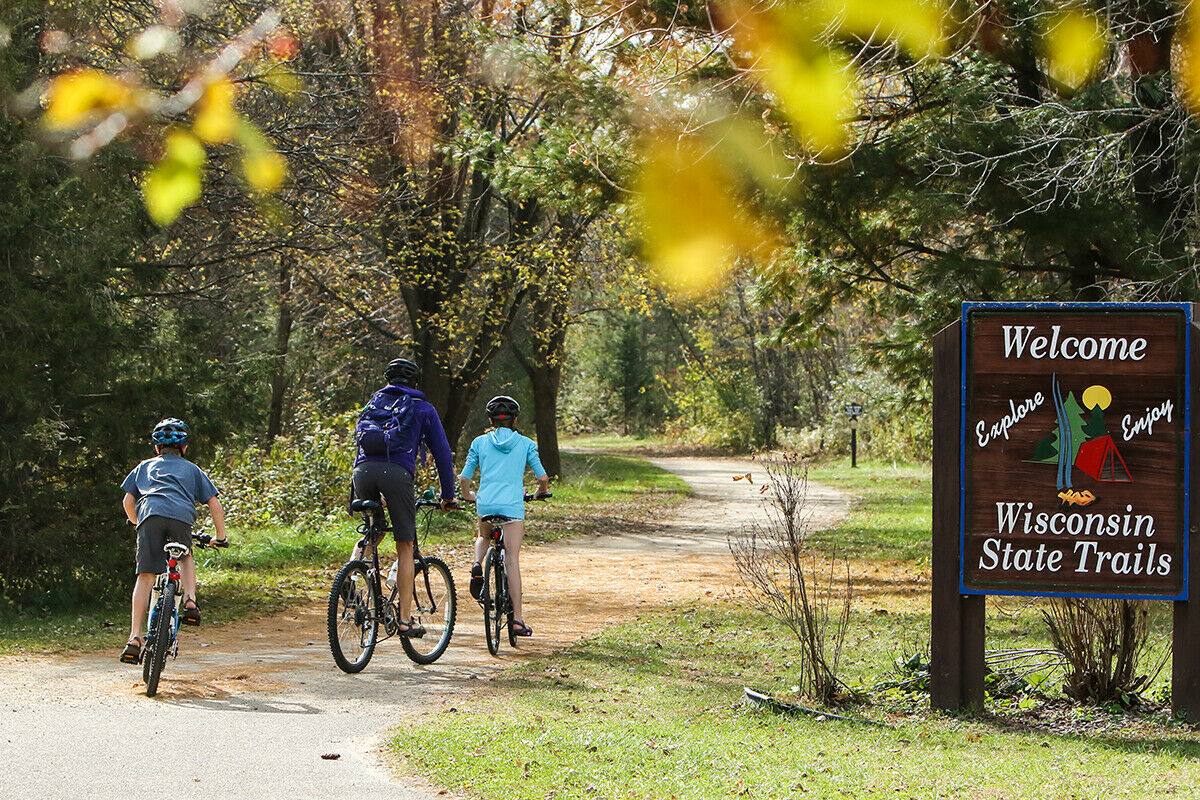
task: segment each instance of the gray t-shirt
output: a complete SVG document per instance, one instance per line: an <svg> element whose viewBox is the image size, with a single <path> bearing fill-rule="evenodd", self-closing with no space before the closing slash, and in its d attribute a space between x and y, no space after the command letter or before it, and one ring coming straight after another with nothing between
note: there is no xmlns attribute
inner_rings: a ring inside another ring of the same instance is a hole
<svg viewBox="0 0 1200 800"><path fill-rule="evenodd" d="M161 516L191 524L196 520L196 505L206 503L219 493L206 474L197 466L179 455L165 454L144 461L131 471L122 484L122 488L137 499L137 520L141 521L150 516Z"/></svg>

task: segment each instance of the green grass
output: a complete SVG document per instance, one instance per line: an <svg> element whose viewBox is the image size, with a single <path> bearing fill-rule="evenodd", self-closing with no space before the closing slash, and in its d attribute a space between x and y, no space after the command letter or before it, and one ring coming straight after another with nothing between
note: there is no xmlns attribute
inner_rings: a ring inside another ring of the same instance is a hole
<svg viewBox="0 0 1200 800"><path fill-rule="evenodd" d="M233 517L228 522L233 547L223 550L197 550L200 599L206 624L271 614L285 609L320 601L326 592L334 570L346 559L357 540L358 520L337 513L328 520L300 525L244 530ZM563 479L552 487L554 498L545 504L530 504L528 541L551 541L574 533L598 530L624 517L635 517L651 509L660 509L689 493L686 484L680 479L639 459L607 454L563 454ZM68 611L0 609L0 654L104 648L120 643L128 632L129 601L119 600ZM428 520L427 550L470 544L474 523L471 511L445 514L435 511L418 519L422 525ZM131 538L129 590L133 583Z"/></svg>
<svg viewBox="0 0 1200 800"><path fill-rule="evenodd" d="M923 564L929 564L931 533L931 475L929 464L867 465L851 468L847 462L825 462L811 466L809 474L812 480L842 490L855 497L851 516L838 528L813 533L812 541L834 545L841 554L857 560L900 561Z"/></svg>
<svg viewBox="0 0 1200 800"><path fill-rule="evenodd" d="M990 698L987 714L958 718L930 712L927 694L886 688L899 674L895 662L928 650L929 618L927 599L897 603L895 595L855 606L846 640L840 677L867 693L867 703L838 710L881 725L775 715L744 703L742 688L749 685L795 703L801 656L795 637L782 625L745 607L704 605L661 610L606 629L564 651L534 659L501 674L472 695L457 697L409 722L390 745L404 767L454 791L481 798L677 797L958 798L1080 800L1156 796L1191 797L1200 778L1200 734L1157 710L1125 715L1067 705L1048 680L1041 693L1017 699ZM850 468L823 464L812 476L862 497L840 529L819 534L852 545L857 557L920 563L928 536L928 469L922 466ZM1039 599L991 598L986 646L991 649L1048 647ZM1158 657L1168 641L1169 609L1159 604L1152 615Z"/></svg>
<svg viewBox="0 0 1200 800"><path fill-rule="evenodd" d="M1112 797L1190 796L1200 777L1200 735L1161 717L1142 717L1129 726L1101 711L1086 711L1108 728L1090 737L1023 729L1010 717L953 718L929 713L925 697L879 694L873 704L843 712L864 715L889 727L774 715L743 704L742 686L751 685L787 699L799 660L794 638L771 621L747 611L714 615L711 609L695 607L652 615L608 629L561 653L535 659L493 681L482 694L424 714L392 741L393 750L409 768L450 789L485 798L658 797L1059 798L1107 800ZM847 676L870 683L889 674L897 643L928 629L926 614L893 614L882 618L857 616L850 642Z"/></svg>
<svg viewBox="0 0 1200 800"><path fill-rule="evenodd" d="M565 437L561 440L560 445L565 448L599 451L626 451L649 447L663 447L675 444L675 440L664 436L652 435L647 436L625 435L613 433L600 433Z"/></svg>

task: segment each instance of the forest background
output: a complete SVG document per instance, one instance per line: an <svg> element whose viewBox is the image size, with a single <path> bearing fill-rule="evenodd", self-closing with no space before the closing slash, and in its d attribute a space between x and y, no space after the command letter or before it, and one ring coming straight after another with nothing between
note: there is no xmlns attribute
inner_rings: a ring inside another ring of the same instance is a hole
<svg viewBox="0 0 1200 800"><path fill-rule="evenodd" d="M551 472L558 472L558 435L617 433L738 452L783 446L817 457L846 451L845 403L866 405L858 440L868 459L927 458L930 444L929 336L956 317L962 300L1195 299L1197 142L1186 7L1172 3L1066 5L1018 0L947 4L926 0L781 3L375 2L315 0L280 3L8 0L0 15L0 347L0 604L64 607L125 592L127 538L116 485L150 451L146 433L160 417L182 416L195 432L190 455L217 475L236 519L326 520L344 501L353 417L394 356L412 356L458 450L484 427L480 407L493 393L516 395Z"/></svg>

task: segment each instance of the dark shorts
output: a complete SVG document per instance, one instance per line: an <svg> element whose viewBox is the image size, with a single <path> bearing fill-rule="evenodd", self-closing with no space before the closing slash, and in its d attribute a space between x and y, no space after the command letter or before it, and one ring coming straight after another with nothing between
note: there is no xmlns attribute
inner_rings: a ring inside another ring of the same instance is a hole
<svg viewBox="0 0 1200 800"><path fill-rule="evenodd" d="M414 492L412 475L401 466L385 462L365 462L354 468L352 479L355 496L360 499L376 500L382 495L391 521L394 538L397 542L411 542L415 540L416 517L416 500Z"/></svg>
<svg viewBox="0 0 1200 800"><path fill-rule="evenodd" d="M163 547L169 542L175 542L192 548L191 536L192 526L182 521L160 516L149 516L140 522L137 528L137 540L135 562L135 572L140 573L148 573L159 574L167 571L167 555Z"/></svg>

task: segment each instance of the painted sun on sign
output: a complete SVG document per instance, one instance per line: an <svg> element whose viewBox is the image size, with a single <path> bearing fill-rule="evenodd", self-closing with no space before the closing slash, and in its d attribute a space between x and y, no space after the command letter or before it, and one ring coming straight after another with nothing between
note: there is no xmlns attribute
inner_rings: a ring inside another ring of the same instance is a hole
<svg viewBox="0 0 1200 800"><path fill-rule="evenodd" d="M1031 463L1056 464L1058 496L1064 505L1087 506L1096 500L1096 495L1089 489L1078 490L1074 485L1074 470L1078 470L1097 482L1132 482L1132 477L1106 425L1104 413L1112 403L1112 393L1103 385L1089 385L1077 400L1073 392L1068 392L1065 398L1057 375L1052 375L1051 391L1056 411L1057 427L1036 443Z"/></svg>

